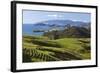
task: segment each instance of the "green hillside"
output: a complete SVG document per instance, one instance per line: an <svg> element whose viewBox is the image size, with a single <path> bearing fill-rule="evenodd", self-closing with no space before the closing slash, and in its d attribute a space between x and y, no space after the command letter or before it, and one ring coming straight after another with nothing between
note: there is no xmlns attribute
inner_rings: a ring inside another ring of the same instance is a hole
<svg viewBox="0 0 100 73"><path fill-rule="evenodd" d="M63 61L67 60L65 61L74 60L82 60L89 59L91 58L90 53L90 38L63 38L54 40L50 40L48 37L40 36L42 37L32 36L23 36L23 62L39 62L43 61L41 62L50 61Z"/></svg>
<svg viewBox="0 0 100 73"><path fill-rule="evenodd" d="M44 33L44 36L46 36L52 39L57 39L64 38L68 37L66 38L90 38L90 29L84 27L70 26L62 30L58 30L47 32Z"/></svg>

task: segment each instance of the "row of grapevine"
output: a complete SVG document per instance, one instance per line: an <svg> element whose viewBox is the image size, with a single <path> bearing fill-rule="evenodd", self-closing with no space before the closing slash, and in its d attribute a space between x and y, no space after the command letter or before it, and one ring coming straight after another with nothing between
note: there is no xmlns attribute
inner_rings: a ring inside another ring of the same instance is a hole
<svg viewBox="0 0 100 73"><path fill-rule="evenodd" d="M37 58L41 60L42 61L57 61L61 60L49 54L45 53L45 51L43 51L36 49L28 49L24 48L23 50L23 54L29 55L28 56L32 59L33 58Z"/></svg>
<svg viewBox="0 0 100 73"><path fill-rule="evenodd" d="M66 61L67 60L74 58L72 59L77 59L81 60L82 58L82 56L78 53L74 51L71 51L66 49L66 51L62 51L60 50L48 48L44 48L40 49L42 48L38 48L36 49L40 50L44 51L42 50L52 51L56 53L54 54L59 53L63 56L64 53L66 55L65 59L66 57ZM57 55L56 54L56 56L57 56Z"/></svg>

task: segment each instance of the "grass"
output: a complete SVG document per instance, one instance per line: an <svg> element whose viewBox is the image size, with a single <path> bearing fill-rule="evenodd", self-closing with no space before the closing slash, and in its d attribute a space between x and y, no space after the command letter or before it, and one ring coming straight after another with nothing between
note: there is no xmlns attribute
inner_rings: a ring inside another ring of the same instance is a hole
<svg viewBox="0 0 100 73"><path fill-rule="evenodd" d="M64 48L76 51L84 47L82 47L82 46L78 44L80 42L75 38L66 38L62 39L54 40L57 42Z"/></svg>
<svg viewBox="0 0 100 73"><path fill-rule="evenodd" d="M91 57L90 49L91 51L90 46L90 38L66 38L54 40L50 40L50 39L46 37L32 36L23 36L23 51L24 49L23 54L23 62L39 62L43 61L41 62L50 61L60 61L64 60L62 61L67 60L81 60L90 59ZM35 56L30 56L31 52L33 55ZM26 48L26 52L25 50ZM31 51L30 50L31 48Z"/></svg>

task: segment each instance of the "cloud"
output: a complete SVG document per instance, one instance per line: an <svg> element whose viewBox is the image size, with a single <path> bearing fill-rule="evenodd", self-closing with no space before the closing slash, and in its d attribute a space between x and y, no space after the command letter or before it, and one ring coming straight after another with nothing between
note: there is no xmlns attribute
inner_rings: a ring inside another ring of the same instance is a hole
<svg viewBox="0 0 100 73"><path fill-rule="evenodd" d="M72 21L79 21L74 19L73 19Z"/></svg>
<svg viewBox="0 0 100 73"><path fill-rule="evenodd" d="M63 15L53 14L51 15L46 15L49 17L61 18L65 17Z"/></svg>
<svg viewBox="0 0 100 73"><path fill-rule="evenodd" d="M52 17L57 17L59 15L55 14L52 14L54 15L46 15Z"/></svg>

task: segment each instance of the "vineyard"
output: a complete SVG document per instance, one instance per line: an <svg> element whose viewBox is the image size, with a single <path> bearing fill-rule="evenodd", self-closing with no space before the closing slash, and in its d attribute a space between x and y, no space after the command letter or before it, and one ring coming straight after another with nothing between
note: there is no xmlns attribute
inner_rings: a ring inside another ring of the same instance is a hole
<svg viewBox="0 0 100 73"><path fill-rule="evenodd" d="M63 61L76 60L80 60L89 59L91 58L90 53L91 49L90 48L90 39L88 38L66 38L54 40L50 40L46 37L42 37L28 36L23 36L23 50L22 48L23 54L23 62L39 62L54 61Z"/></svg>

